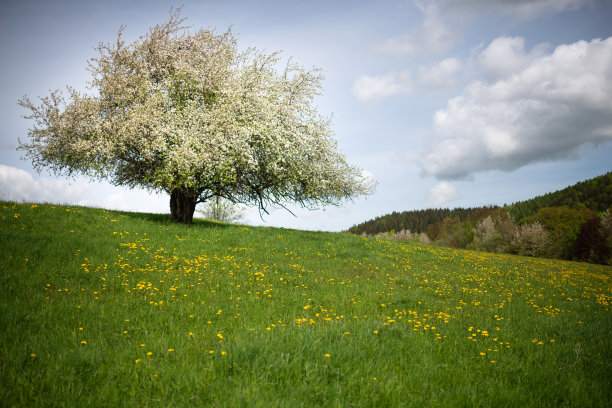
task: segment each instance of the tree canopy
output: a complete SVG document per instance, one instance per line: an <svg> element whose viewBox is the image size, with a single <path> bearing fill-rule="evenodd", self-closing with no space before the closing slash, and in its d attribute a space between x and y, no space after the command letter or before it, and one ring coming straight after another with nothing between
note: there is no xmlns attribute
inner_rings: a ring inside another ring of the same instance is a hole
<svg viewBox="0 0 612 408"><path fill-rule="evenodd" d="M313 98L321 93L323 77L319 69L307 70L289 60L282 70L277 68L281 62L279 53L265 53L253 48L241 51L231 30L218 34L207 29L192 33L184 24L179 11L172 12L168 21L150 29L148 33L130 44L124 43L122 26L114 43L97 45L98 56L89 61L91 95L68 88L67 97L61 91L53 91L36 105L26 96L18 102L30 112L24 117L35 121L27 142L20 141L20 147L37 169L46 168L63 175L83 174L95 179L106 179L116 185L145 188L170 193L170 208L173 219L190 224L196 204L216 196L226 198L232 202L258 206L264 213L269 206L296 203L309 208L327 204L339 205L341 201L373 192L373 184L338 151L329 119L322 117L315 108Z"/></svg>

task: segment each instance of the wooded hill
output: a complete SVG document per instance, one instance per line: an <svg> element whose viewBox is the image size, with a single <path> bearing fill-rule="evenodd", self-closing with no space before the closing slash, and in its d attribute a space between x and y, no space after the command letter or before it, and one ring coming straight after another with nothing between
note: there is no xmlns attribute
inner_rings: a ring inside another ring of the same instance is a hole
<svg viewBox="0 0 612 408"><path fill-rule="evenodd" d="M586 208L601 213L605 211L612 206L612 171L607 174L584 181L579 182L574 185L558 191L541 195L529 200L515 203L510 208L510 213L514 219L519 221L527 217L534 216L540 210L547 207L565 207L577 209Z"/></svg>
<svg viewBox="0 0 612 408"><path fill-rule="evenodd" d="M561 190L509 205L471 208L437 209L397 212L381 216L350 228L349 232L356 234L379 235L397 239L417 239L422 243L432 242L437 245L500 252L607 263L612 252L612 243L610 239L612 224L610 211L605 211L612 207L612 171L604 175L578 183Z"/></svg>

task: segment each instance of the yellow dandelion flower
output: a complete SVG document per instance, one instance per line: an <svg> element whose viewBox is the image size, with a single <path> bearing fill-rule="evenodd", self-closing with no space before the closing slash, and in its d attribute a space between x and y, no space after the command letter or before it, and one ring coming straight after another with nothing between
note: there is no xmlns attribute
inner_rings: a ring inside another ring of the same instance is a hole
<svg viewBox="0 0 612 408"><path fill-rule="evenodd" d="M141 360L140 359L136 359L135 362L136 364L140 363Z"/></svg>
<svg viewBox="0 0 612 408"><path fill-rule="evenodd" d="M35 353L31 353L30 355L33 359L34 357L35 359L36 355Z"/></svg>
<svg viewBox="0 0 612 408"><path fill-rule="evenodd" d="M325 355L325 358L329 358L330 356L329 352L328 354L327 352Z"/></svg>
<svg viewBox="0 0 612 408"><path fill-rule="evenodd" d="M220 333L218 333L217 336L219 339L223 339L223 335Z"/></svg>
<svg viewBox="0 0 612 408"><path fill-rule="evenodd" d="M87 341L83 340L82 339L81 344L86 345L87 343Z"/></svg>
<svg viewBox="0 0 612 408"><path fill-rule="evenodd" d="M378 330L374 330L373 332L374 334L378 334Z"/></svg>
<svg viewBox="0 0 612 408"><path fill-rule="evenodd" d="M478 353L482 356L485 356L487 354L483 352Z"/></svg>
<svg viewBox="0 0 612 408"><path fill-rule="evenodd" d="M175 349L172 348L168 349L168 352L173 352L174 350Z"/></svg>
<svg viewBox="0 0 612 408"><path fill-rule="evenodd" d="M225 351L221 351L221 355L225 356L226 354L227 356L227 352Z"/></svg>
<svg viewBox="0 0 612 408"><path fill-rule="evenodd" d="M146 353L148 355L146 356L151 356L153 353L150 351Z"/></svg>

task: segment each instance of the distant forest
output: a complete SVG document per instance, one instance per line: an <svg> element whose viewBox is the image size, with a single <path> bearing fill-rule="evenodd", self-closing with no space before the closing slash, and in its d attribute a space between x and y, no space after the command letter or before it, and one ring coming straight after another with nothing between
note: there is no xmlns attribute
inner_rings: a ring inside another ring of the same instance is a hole
<svg viewBox="0 0 612 408"><path fill-rule="evenodd" d="M612 206L612 171L607 174L587 180L561 190L536 197L526 201L514 203L510 208L510 213L515 220L521 220L527 217L534 216L540 210L547 207L566 207L576 209L585 208L602 213Z"/></svg>
<svg viewBox="0 0 612 408"><path fill-rule="evenodd" d="M604 175L578 183L561 190L502 207L492 206L473 208L437 209L397 212L381 216L352 227L348 231L353 234L372 235L394 239L415 240L427 244L501 252L603 263L610 263L612 252L611 232L612 182L612 171Z"/></svg>

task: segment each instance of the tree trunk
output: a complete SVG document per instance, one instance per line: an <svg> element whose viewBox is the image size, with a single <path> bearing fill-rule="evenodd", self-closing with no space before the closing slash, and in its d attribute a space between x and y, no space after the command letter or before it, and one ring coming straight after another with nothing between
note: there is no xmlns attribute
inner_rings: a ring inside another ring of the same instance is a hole
<svg viewBox="0 0 612 408"><path fill-rule="evenodd" d="M170 197L170 203L171 219L186 224L191 224L193 219L193 215L195 211L198 196L195 192L185 189L176 188L172 190Z"/></svg>

